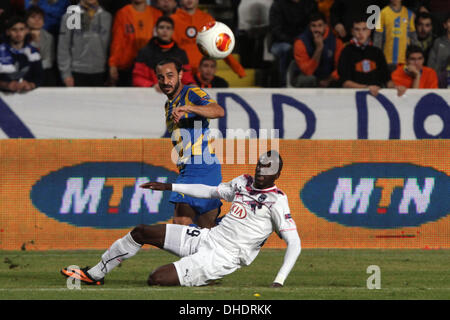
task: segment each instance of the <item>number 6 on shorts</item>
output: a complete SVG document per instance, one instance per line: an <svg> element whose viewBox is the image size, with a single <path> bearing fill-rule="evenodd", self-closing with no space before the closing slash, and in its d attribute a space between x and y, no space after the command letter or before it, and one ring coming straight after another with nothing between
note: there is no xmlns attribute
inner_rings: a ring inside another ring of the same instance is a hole
<svg viewBox="0 0 450 320"><path fill-rule="evenodd" d="M201 232L199 231L201 230L195 229L187 229L187 232L186 230L187 235L192 236L190 237L195 237L199 236Z"/></svg>

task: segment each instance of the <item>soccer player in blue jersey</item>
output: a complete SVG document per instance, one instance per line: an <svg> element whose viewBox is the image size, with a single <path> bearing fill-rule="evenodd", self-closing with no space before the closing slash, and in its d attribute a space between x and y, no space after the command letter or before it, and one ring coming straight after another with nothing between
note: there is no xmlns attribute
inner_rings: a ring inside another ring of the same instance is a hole
<svg viewBox="0 0 450 320"><path fill-rule="evenodd" d="M171 134L174 147L178 154L177 166L179 170L179 175L175 183L194 184L199 183L214 186L220 185L222 179L220 162L216 157L209 131L209 119L222 118L225 114L224 109L205 92L197 86L183 85L181 81L183 75L182 64L175 58L169 58L161 61L156 65L155 71L161 91L167 96L168 100L165 105L165 112L167 131ZM179 193L173 192L170 198L171 202L175 204L175 209L173 223L187 225L194 223L201 227L209 228L213 227L220 212L221 201L217 199L198 199Z"/></svg>

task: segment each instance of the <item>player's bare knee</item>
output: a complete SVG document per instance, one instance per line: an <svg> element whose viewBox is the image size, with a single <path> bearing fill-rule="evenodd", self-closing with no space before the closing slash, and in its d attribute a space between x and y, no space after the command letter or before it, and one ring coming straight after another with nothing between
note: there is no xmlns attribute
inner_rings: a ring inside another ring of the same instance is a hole
<svg viewBox="0 0 450 320"><path fill-rule="evenodd" d="M141 225L137 225L131 232L131 235L134 240L135 241L140 244L144 244L145 242L145 230L146 226L143 224L139 224Z"/></svg>
<svg viewBox="0 0 450 320"><path fill-rule="evenodd" d="M180 283L177 272L175 268L174 264L168 264L158 268L151 273L146 283L150 286L158 285L161 286L175 286L180 285Z"/></svg>
<svg viewBox="0 0 450 320"><path fill-rule="evenodd" d="M157 271L159 270L154 270L149 276L147 283L149 286L153 286L157 285L162 286L166 285L164 278L164 275L160 272Z"/></svg>
<svg viewBox="0 0 450 320"><path fill-rule="evenodd" d="M193 223L193 220L191 218L187 217L174 217L173 219L173 223L175 224L184 225L188 225Z"/></svg>
<svg viewBox="0 0 450 320"><path fill-rule="evenodd" d="M156 281L156 277L153 276L153 273L151 273L148 278L147 280L147 284L150 286L158 285Z"/></svg>

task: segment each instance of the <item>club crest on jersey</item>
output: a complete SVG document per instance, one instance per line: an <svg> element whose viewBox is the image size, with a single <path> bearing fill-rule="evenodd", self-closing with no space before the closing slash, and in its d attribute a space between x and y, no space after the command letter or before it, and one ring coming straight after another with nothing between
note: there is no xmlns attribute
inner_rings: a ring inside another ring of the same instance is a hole
<svg viewBox="0 0 450 320"><path fill-rule="evenodd" d="M243 219L246 218L247 214L247 212L243 204L242 204L238 202L234 202L230 209L230 214L239 219Z"/></svg>
<svg viewBox="0 0 450 320"><path fill-rule="evenodd" d="M267 197L267 195L265 194L261 194L258 198L258 202L263 202Z"/></svg>
<svg viewBox="0 0 450 320"><path fill-rule="evenodd" d="M195 38L197 34L197 30L195 26L190 26L186 28L186 36L190 38Z"/></svg>

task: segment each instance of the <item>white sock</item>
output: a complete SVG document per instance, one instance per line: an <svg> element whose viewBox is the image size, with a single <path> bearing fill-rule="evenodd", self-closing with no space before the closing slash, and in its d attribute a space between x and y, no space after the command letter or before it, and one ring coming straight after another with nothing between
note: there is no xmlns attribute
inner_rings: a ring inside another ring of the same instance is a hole
<svg viewBox="0 0 450 320"><path fill-rule="evenodd" d="M113 269L123 261L121 260L127 259L133 256L141 249L142 245L135 242L130 233L127 233L124 237L119 239L115 241L107 251L102 255L102 259L97 265L92 268L88 270L89 275L96 280L98 280L102 278Z"/></svg>

